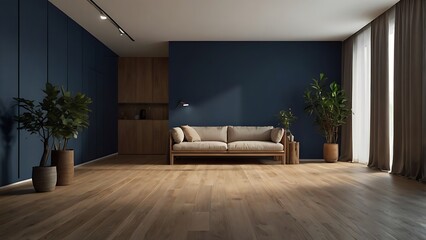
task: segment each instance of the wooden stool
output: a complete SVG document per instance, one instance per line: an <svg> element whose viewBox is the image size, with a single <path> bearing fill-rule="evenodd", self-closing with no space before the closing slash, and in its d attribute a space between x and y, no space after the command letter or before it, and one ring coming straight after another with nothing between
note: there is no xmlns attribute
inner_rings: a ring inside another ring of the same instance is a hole
<svg viewBox="0 0 426 240"><path fill-rule="evenodd" d="M289 164L299 164L299 142L288 142L287 145L287 154L286 163Z"/></svg>

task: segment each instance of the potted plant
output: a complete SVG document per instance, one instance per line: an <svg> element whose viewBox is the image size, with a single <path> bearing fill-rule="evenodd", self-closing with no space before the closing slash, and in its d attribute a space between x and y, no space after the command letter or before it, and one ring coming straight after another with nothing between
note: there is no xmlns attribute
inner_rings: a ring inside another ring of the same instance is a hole
<svg viewBox="0 0 426 240"><path fill-rule="evenodd" d="M314 115L315 122L319 127L326 140L323 150L324 160L327 162L336 162L338 159L338 130L341 125L345 124L346 119L352 112L350 106L348 106L348 101L344 91L340 89L340 87L334 80L327 88L326 84L327 78L324 73L321 72L319 80L313 78L313 83L311 83L309 88L305 91L304 95L305 105L306 103L305 111L310 115Z"/></svg>
<svg viewBox="0 0 426 240"><path fill-rule="evenodd" d="M282 125L286 132L287 137L288 137L290 142L294 141L294 137L291 132L290 127L292 123L296 120L297 120L297 118L292 112L290 107L288 110L289 111L282 110L279 112L278 117Z"/></svg>
<svg viewBox="0 0 426 240"><path fill-rule="evenodd" d="M82 93L78 93L73 97L70 92L66 91L62 88L61 93L58 99L58 117L53 129L53 140L52 161L52 165L57 166L57 185L67 185L71 184L74 174L74 149L67 149L67 144L71 138L77 138L80 131L89 126L89 113L90 111L88 107L91 102L91 99Z"/></svg>
<svg viewBox="0 0 426 240"><path fill-rule="evenodd" d="M58 112L57 103L59 91L56 87L47 82L43 91L45 96L42 101L37 103L33 100L28 100L24 98L14 98L18 105L23 111L14 118L19 122L18 129L25 129L31 134L38 134L43 144L43 153L40 160L39 166L33 167L32 178L33 186L37 192L47 192L52 191L55 189L57 177L56 172L56 166L48 166L48 160L50 152L49 141L52 136L53 132L52 130L54 125L57 120Z"/></svg>

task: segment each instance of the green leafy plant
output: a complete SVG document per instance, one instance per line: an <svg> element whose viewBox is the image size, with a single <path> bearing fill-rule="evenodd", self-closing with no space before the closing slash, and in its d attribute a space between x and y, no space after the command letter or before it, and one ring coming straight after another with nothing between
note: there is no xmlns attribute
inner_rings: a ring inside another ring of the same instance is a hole
<svg viewBox="0 0 426 240"><path fill-rule="evenodd" d="M23 98L14 98L18 105L23 111L19 115L15 116L15 120L19 123L18 129L25 129L31 134L38 134L43 144L43 154L41 158L39 166L42 167L47 166L47 162L49 157L50 152L49 141L53 137L53 145L56 150L65 150L69 139L73 138L77 138L79 131L89 126L89 118L88 114L90 111L88 107L92 100L80 92L73 97L70 92L62 90L50 83L46 83L45 87L43 100L40 102Z"/></svg>
<svg viewBox="0 0 426 240"><path fill-rule="evenodd" d="M53 134L53 129L58 119L59 114L58 101L58 96L60 92L58 88L49 83L46 83L44 91L44 97L41 102L37 102L23 98L13 98L17 103L19 108L23 109L22 113L14 117L19 124L18 129L25 129L31 134L38 134L43 144L43 153L39 165L41 167L47 166L47 163L50 152L49 141Z"/></svg>
<svg viewBox="0 0 426 240"><path fill-rule="evenodd" d="M297 120L297 118L292 112L290 107L288 110L289 111L283 110L281 110L278 115L278 117L285 130L288 131L290 130L290 127L295 120Z"/></svg>
<svg viewBox="0 0 426 240"><path fill-rule="evenodd" d="M78 133L89 126L89 111L90 113L89 105L93 102L90 98L85 95L81 93L78 93L73 97L70 92L66 91L62 88L61 95L58 99L58 118L53 128L53 133L54 141L53 145L55 150L65 150L67 146L69 139L78 137Z"/></svg>
<svg viewBox="0 0 426 240"><path fill-rule="evenodd" d="M311 83L309 88L305 91L304 95L305 105L306 103L305 111L310 115L314 115L315 123L319 126L321 131L325 138L327 143L337 143L338 137L338 128L346 122L347 117L351 115L352 112L350 106L348 106L348 101L344 91L340 89L340 87L334 80L327 88L326 84L327 78L324 73L321 73L319 80L313 78L313 83Z"/></svg>

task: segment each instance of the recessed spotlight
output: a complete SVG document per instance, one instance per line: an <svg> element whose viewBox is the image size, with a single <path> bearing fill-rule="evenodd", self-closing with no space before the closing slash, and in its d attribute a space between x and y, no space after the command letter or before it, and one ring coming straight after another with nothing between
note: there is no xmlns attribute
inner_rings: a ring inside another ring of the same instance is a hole
<svg viewBox="0 0 426 240"><path fill-rule="evenodd" d="M119 33L121 36L126 35L131 41L135 41L128 33L124 31L122 27L108 15L108 13L103 10L94 0L86 0L89 2L95 7L97 11L100 15L99 16L102 21L107 20L116 27L119 31Z"/></svg>

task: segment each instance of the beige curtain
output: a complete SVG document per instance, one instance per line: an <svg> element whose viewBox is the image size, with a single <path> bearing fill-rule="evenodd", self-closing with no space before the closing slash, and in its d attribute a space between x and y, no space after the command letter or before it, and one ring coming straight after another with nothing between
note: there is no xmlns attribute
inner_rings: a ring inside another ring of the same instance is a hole
<svg viewBox="0 0 426 240"><path fill-rule="evenodd" d="M422 160L423 167L422 174L421 172L422 177L421 181L426 182L426 42L425 44L426 38L426 3L423 2L423 55L423 65L422 94L422 105L423 103L422 110L422 125L423 123L422 130L422 150L423 148L422 156L423 162Z"/></svg>
<svg viewBox="0 0 426 240"><path fill-rule="evenodd" d="M375 168L381 170L389 170L390 147L389 144L389 73L388 42L389 28L388 15L386 12L374 20L371 24L371 106L370 129L370 149L368 166L371 168Z"/></svg>
<svg viewBox="0 0 426 240"><path fill-rule="evenodd" d="M394 100L395 104L394 113L394 159L392 169L392 173L401 175L416 179L425 179L425 173L424 164L425 160L424 142L426 137L424 128L425 120L424 112L426 103L424 101L426 92L424 90L425 79L423 66L424 52L424 19L424 0L403 0L396 5L395 20L395 87Z"/></svg>
<svg viewBox="0 0 426 240"><path fill-rule="evenodd" d="M349 106L352 106L352 101L351 103L352 95L352 80L353 58L353 36L343 41L342 52L342 88L345 92L349 101ZM352 151L352 117L350 116L346 119L346 124L343 125L341 129L341 148L340 161L352 161L353 156Z"/></svg>

